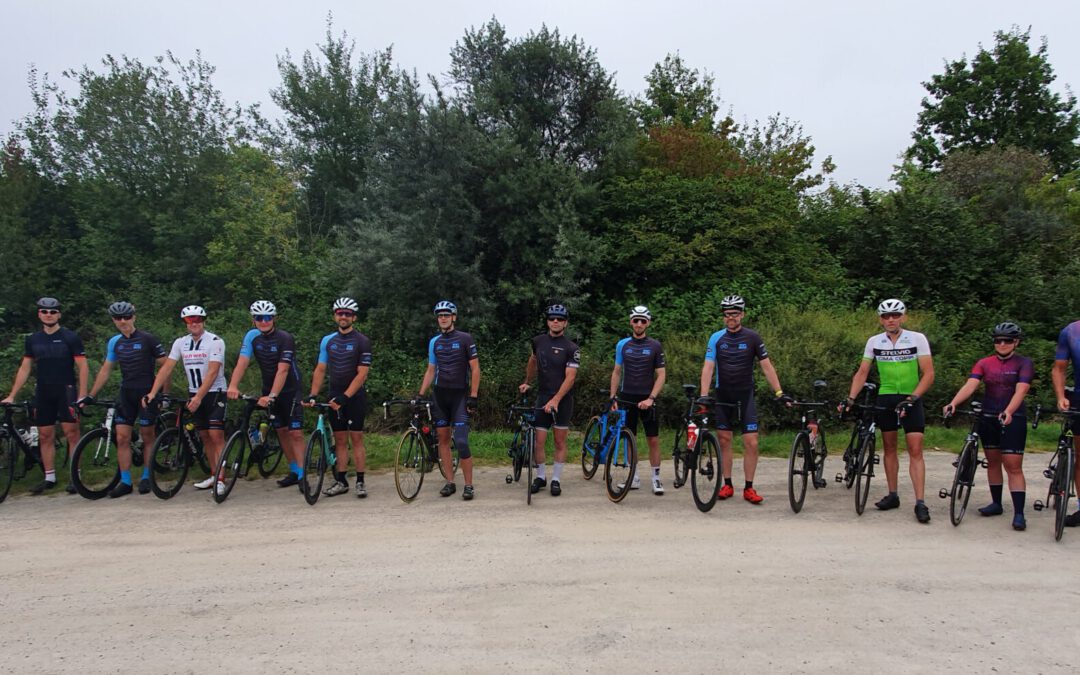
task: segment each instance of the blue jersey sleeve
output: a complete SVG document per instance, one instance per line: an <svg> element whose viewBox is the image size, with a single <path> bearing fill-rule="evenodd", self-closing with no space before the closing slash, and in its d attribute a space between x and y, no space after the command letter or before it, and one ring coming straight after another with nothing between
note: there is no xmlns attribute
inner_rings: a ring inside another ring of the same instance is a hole
<svg viewBox="0 0 1080 675"><path fill-rule="evenodd" d="M1068 326L1060 332L1055 353L1055 360L1065 361L1071 359L1071 354L1069 342L1069 328Z"/></svg>
<svg viewBox="0 0 1080 675"><path fill-rule="evenodd" d="M428 355L429 364L434 365L436 364L435 351L435 346L438 336L434 336L429 342L429 346Z"/></svg>
<svg viewBox="0 0 1080 675"><path fill-rule="evenodd" d="M106 362L115 362L117 359L115 348L116 343L118 342L121 336L119 334L112 337L107 344Z"/></svg>
<svg viewBox="0 0 1080 675"><path fill-rule="evenodd" d="M250 358L254 355L253 344L253 340L260 334L259 330L253 328L247 332L243 340L239 355L245 357Z"/></svg>
<svg viewBox="0 0 1080 675"><path fill-rule="evenodd" d="M627 342L628 342L632 339L630 337L626 337L619 341L616 346L615 355L615 364L619 366L623 366L623 349Z"/></svg>
<svg viewBox="0 0 1080 675"><path fill-rule="evenodd" d="M321 339L317 363L324 364L328 362L327 345L334 335L333 333L326 335L322 340Z"/></svg>
<svg viewBox="0 0 1080 675"><path fill-rule="evenodd" d="M706 360L716 361L716 345L726 332L726 328L716 332L710 337L705 356Z"/></svg>

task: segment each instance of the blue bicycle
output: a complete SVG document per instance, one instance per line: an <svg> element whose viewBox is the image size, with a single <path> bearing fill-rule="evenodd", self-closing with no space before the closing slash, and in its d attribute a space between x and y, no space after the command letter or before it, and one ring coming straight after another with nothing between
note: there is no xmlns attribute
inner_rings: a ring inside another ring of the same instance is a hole
<svg viewBox="0 0 1080 675"><path fill-rule="evenodd" d="M604 462L606 491L610 500L617 503L623 500L630 489L637 464L637 453L635 437L625 426L626 412L623 408L612 409L612 404L617 403L621 406L637 405L636 403L615 398L610 400L606 410L600 412L591 419L587 427L582 446L581 459L584 476L587 480L594 476L600 463Z"/></svg>
<svg viewBox="0 0 1080 675"><path fill-rule="evenodd" d="M314 505L319 499L327 467L336 465L336 457L334 439L331 431L325 419L327 414L335 415L339 414L328 404L313 402L309 405L319 411L316 426L308 440L304 461L304 477L301 483L305 501L310 505Z"/></svg>

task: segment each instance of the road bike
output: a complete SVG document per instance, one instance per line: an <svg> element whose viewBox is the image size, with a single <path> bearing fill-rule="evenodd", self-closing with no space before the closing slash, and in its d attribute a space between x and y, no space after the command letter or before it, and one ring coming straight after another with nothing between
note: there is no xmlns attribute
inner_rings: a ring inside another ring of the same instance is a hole
<svg viewBox="0 0 1080 675"><path fill-rule="evenodd" d="M812 482L815 489L825 488L827 484L823 477L825 460L827 453L825 435L817 409L824 409L828 404L823 402L792 401L792 407L800 408L800 428L793 441L789 457L788 472L788 492L790 505L794 513L799 513L804 503L808 482ZM828 385L824 380L817 380L812 384L816 393Z"/></svg>
<svg viewBox="0 0 1080 675"><path fill-rule="evenodd" d="M1061 429L1057 446L1043 475L1051 481L1045 502L1037 499L1032 506L1037 512L1051 507L1054 511L1054 535L1056 541L1061 541L1068 512L1069 499L1077 495L1074 490L1074 470L1076 463L1074 436L1072 428L1076 420L1080 419L1080 411L1069 410L1065 411L1042 411L1041 406L1037 406L1032 427L1037 428L1041 414L1062 416Z"/></svg>
<svg viewBox="0 0 1080 675"><path fill-rule="evenodd" d="M15 424L14 415L16 411L23 411L28 417L30 413L30 403L25 403L0 404L4 412L3 422L0 426L0 503L5 500L14 481L22 478L31 465L32 458L29 441L30 435L26 429ZM20 457L24 458L22 475L18 475L17 465Z"/></svg>
<svg viewBox="0 0 1080 675"><path fill-rule="evenodd" d="M169 499L177 494L183 485L192 466L197 463L206 475L210 475L210 468L200 436L190 421L185 421L187 400L172 399L172 404L177 406L175 412L166 413L174 422L158 435L149 454L151 471L150 478L151 489L156 496L162 499Z"/></svg>
<svg viewBox="0 0 1080 675"><path fill-rule="evenodd" d="M694 404L696 397L697 385L683 383L682 388L687 401L687 409L682 417L681 422L676 428L672 452L674 471L673 487L677 489L685 485L689 472L689 464L687 459L692 449L693 444L688 435L692 432L696 438L696 425L691 431L690 426L693 422Z"/></svg>
<svg viewBox="0 0 1080 675"><path fill-rule="evenodd" d="M600 463L603 462L605 467L604 475L606 492L611 501L617 503L622 501L631 489L637 463L637 453L635 436L625 427L626 415L626 407L637 403L616 397L609 400L606 410L590 419L583 441L581 462L586 478L591 479L595 474Z"/></svg>
<svg viewBox="0 0 1080 675"><path fill-rule="evenodd" d="M336 466L336 457L334 440L332 432L325 418L327 414L336 415L340 414L328 404L312 402L310 406L318 410L317 424L308 439L304 459L304 477L301 482L303 494L306 502L310 505L315 505L320 496L326 471L329 466Z"/></svg>
<svg viewBox="0 0 1080 675"><path fill-rule="evenodd" d="M407 407L410 415L409 424L402 436L397 447L394 466L395 486L399 496L406 503L412 502L417 496L426 474L436 467L442 468L439 456L437 434L432 421L430 401L415 399L396 399L383 402L384 419L388 418L390 409L397 406ZM451 477L455 473L459 463L454 442L451 437L451 452L452 458Z"/></svg>
<svg viewBox="0 0 1080 675"><path fill-rule="evenodd" d="M851 437L843 456L845 464L844 474L837 474L836 481L845 483L849 489L854 483L855 491L855 509L858 516L863 514L869 493L870 482L874 475L874 467L880 463L880 458L876 452L876 414L886 410L886 408L870 404L878 387L872 383L865 383L861 396L863 403L856 402L844 406L841 415L841 421L849 410L854 412L855 418Z"/></svg>
<svg viewBox="0 0 1080 675"><path fill-rule="evenodd" d="M100 400L86 403L87 406L105 407L105 417L101 425L84 434L77 443L71 458L71 480L78 493L86 499L96 500L106 496L110 490L120 482L121 476L118 462L114 420L116 412L117 402L110 400ZM140 468L143 464L144 452L141 435L133 425L130 442L132 466ZM164 421L161 415L154 421L159 434L164 430Z"/></svg>
<svg viewBox="0 0 1080 675"><path fill-rule="evenodd" d="M712 426L711 418L715 413L715 409L721 406L729 408L734 413L731 417L733 427L740 425L741 407L739 403L718 402L712 397L697 397L694 402L694 409L690 419L696 430L691 434L688 427L688 443L692 443L692 447L685 457L685 461L688 467L693 499L698 509L703 513L711 510L716 502L722 476L722 470L720 446Z"/></svg>
<svg viewBox="0 0 1080 675"><path fill-rule="evenodd" d="M969 410L957 410L954 414L971 416L971 427L963 442L960 453L952 464L956 468L950 489L939 489L939 498L950 498L950 520L954 527L959 525L965 514L975 480L976 473L979 467L985 468L988 466L986 460L979 457L979 449L983 445L978 430L981 419L990 419L998 421L998 413L983 412L980 402L972 402ZM952 415L944 417L947 421Z"/></svg>
<svg viewBox="0 0 1080 675"><path fill-rule="evenodd" d="M522 471L526 470L526 496L527 504L531 504L531 486L535 464L535 408L527 404L527 398L523 397L518 405L512 404L508 407L507 424L512 424L516 415L518 427L514 432L508 451L508 455L511 459L511 472L506 475L506 483L510 484L520 481Z"/></svg>
<svg viewBox="0 0 1080 675"><path fill-rule="evenodd" d="M264 478L271 477L282 460L283 452L277 433L273 426L273 415L265 408L258 406L259 397L245 395L240 398L245 404L235 431L229 436L215 472L216 480L212 493L216 503L223 503L231 492L239 476L247 476L253 466L257 467L259 474ZM217 484L223 484L223 488L219 489Z"/></svg>

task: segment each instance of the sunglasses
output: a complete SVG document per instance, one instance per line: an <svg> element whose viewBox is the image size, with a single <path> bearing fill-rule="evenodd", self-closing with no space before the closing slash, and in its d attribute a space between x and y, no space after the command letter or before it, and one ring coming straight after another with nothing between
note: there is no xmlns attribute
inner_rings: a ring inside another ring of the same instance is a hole
<svg viewBox="0 0 1080 675"><path fill-rule="evenodd" d="M60 310L56 309L40 309L37 311L41 314L49 315L53 315L60 314Z"/></svg>
<svg viewBox="0 0 1080 675"><path fill-rule="evenodd" d="M353 317L356 315L355 312L347 310L338 310L334 312L336 317Z"/></svg>
<svg viewBox="0 0 1080 675"><path fill-rule="evenodd" d="M1005 338L994 338L993 341L994 344L1012 344L1017 341L1013 338Z"/></svg>
<svg viewBox="0 0 1080 675"><path fill-rule="evenodd" d="M740 316L743 312L737 311L725 311L722 315L726 318L735 318Z"/></svg>
<svg viewBox="0 0 1080 675"><path fill-rule="evenodd" d="M898 319L903 315L900 313L885 313L880 315L882 319Z"/></svg>
<svg viewBox="0 0 1080 675"><path fill-rule="evenodd" d="M256 322L270 322L274 320L274 315L254 315L252 319Z"/></svg>
<svg viewBox="0 0 1080 675"><path fill-rule="evenodd" d="M184 322L188 324L202 323L205 321L205 317L194 316L190 316L188 317L184 317Z"/></svg>
<svg viewBox="0 0 1080 675"><path fill-rule="evenodd" d="M566 322L567 320L566 318L562 317L547 317L548 322L549 321L562 322Z"/></svg>
<svg viewBox="0 0 1080 675"><path fill-rule="evenodd" d="M453 314L448 312L445 312L436 314L436 319L443 318L452 318Z"/></svg>
<svg viewBox="0 0 1080 675"><path fill-rule="evenodd" d="M123 315L116 315L112 317L114 321L126 320L130 320L135 316L132 314L127 314Z"/></svg>
<svg viewBox="0 0 1080 675"><path fill-rule="evenodd" d="M646 324L650 321L649 320L644 318L634 318L630 320L632 324Z"/></svg>

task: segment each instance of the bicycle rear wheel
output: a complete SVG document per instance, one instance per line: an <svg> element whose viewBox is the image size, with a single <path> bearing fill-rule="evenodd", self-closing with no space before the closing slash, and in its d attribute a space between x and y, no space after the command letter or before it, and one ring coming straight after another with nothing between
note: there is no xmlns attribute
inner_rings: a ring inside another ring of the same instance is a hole
<svg viewBox="0 0 1080 675"><path fill-rule="evenodd" d="M862 515L868 498L870 482L873 474L875 436L867 435L860 444L855 465L856 469L855 486L855 507L857 515Z"/></svg>
<svg viewBox="0 0 1080 675"><path fill-rule="evenodd" d="M624 428L620 432L614 447L609 448L605 468L605 483L608 496L611 501L617 503L623 500L632 488L632 483L637 467L637 458L636 443L634 435Z"/></svg>
<svg viewBox="0 0 1080 675"><path fill-rule="evenodd" d="M808 478L811 471L811 451L808 432L799 431L793 442L789 457L788 476L788 486L789 502L794 513L800 513L806 494Z"/></svg>
<svg viewBox="0 0 1080 675"><path fill-rule="evenodd" d="M179 432L177 428L173 427L165 431L157 437L150 453L150 464L151 470L150 481L153 494L162 499L169 499L177 494L187 476L189 465L189 456L185 451L185 443L184 438Z"/></svg>
<svg viewBox="0 0 1080 675"><path fill-rule="evenodd" d="M813 438L811 444L811 449L814 461L813 478L813 484L815 489L824 488L827 484L823 476L824 474L825 460L827 456L827 450L824 430L821 427L819 423L816 433Z"/></svg>
<svg viewBox="0 0 1080 675"><path fill-rule="evenodd" d="M71 479L78 493L85 498L95 500L104 497L120 480L120 471L117 458L117 448L114 437L110 438L110 434L105 428L99 427L82 436L77 444L72 458Z"/></svg>
<svg viewBox="0 0 1080 675"><path fill-rule="evenodd" d="M240 429L233 433L227 442L223 451L215 474L217 479L212 490L214 501L219 504L225 501L231 492L238 478L244 470L244 456L248 446L249 440L245 429Z"/></svg>
<svg viewBox="0 0 1080 675"><path fill-rule="evenodd" d="M594 477L599 465L603 439L601 437L601 422L599 417L593 415L588 424L583 439L581 454L581 463L584 477L587 481Z"/></svg>
<svg viewBox="0 0 1080 675"><path fill-rule="evenodd" d="M696 452L691 457L696 459L690 467L690 476L693 499L698 509L702 512L709 512L716 503L719 484L721 477L720 451L718 443L712 432L705 430L699 430Z"/></svg>
<svg viewBox="0 0 1080 675"><path fill-rule="evenodd" d="M327 466L327 444L325 435L316 429L309 437L305 453L304 464L304 476L301 483L305 500L309 505L313 505L318 501L321 491Z"/></svg>
<svg viewBox="0 0 1080 675"><path fill-rule="evenodd" d="M1054 484L1055 488L1053 500L1055 511L1055 540L1059 542L1062 537L1066 519L1074 469L1075 456L1071 447L1060 448Z"/></svg>
<svg viewBox="0 0 1080 675"><path fill-rule="evenodd" d="M280 441L275 430L271 428L267 432L263 443L260 445L258 459L258 470L260 475L264 478L268 478L273 475L282 460L283 452Z"/></svg>
<svg viewBox="0 0 1080 675"><path fill-rule="evenodd" d="M535 439L535 430L530 427L524 435L524 446L526 450L525 456L523 462L527 468L526 497L527 505L531 505L531 498L532 492L531 487L533 480L535 461L534 457Z"/></svg>
<svg viewBox="0 0 1080 675"><path fill-rule="evenodd" d="M686 446L686 431L684 426L680 426L676 430L672 451L672 457L674 469L674 474L673 487L677 489L685 485L688 475L689 467L686 460L688 452Z"/></svg>
<svg viewBox="0 0 1080 675"><path fill-rule="evenodd" d="M0 504L4 501L9 492L14 479L15 463L17 455L17 447L16 442L13 437L6 435L5 431L5 435L0 443Z"/></svg>
<svg viewBox="0 0 1080 675"><path fill-rule="evenodd" d="M525 436L520 428L515 431L509 447L508 455L511 459L511 473L507 475L506 482L509 484L520 481L521 472L525 461L526 451L523 444Z"/></svg>
<svg viewBox="0 0 1080 675"><path fill-rule="evenodd" d="M394 469L395 485L397 492L402 501L409 503L415 499L419 492L424 478L426 449L423 441L415 429L409 428L400 439L396 453Z"/></svg>
<svg viewBox="0 0 1080 675"><path fill-rule="evenodd" d="M950 495L950 520L954 526L958 526L964 517L972 489L975 472L975 457L977 449L976 441L969 437L965 441L957 460Z"/></svg>

